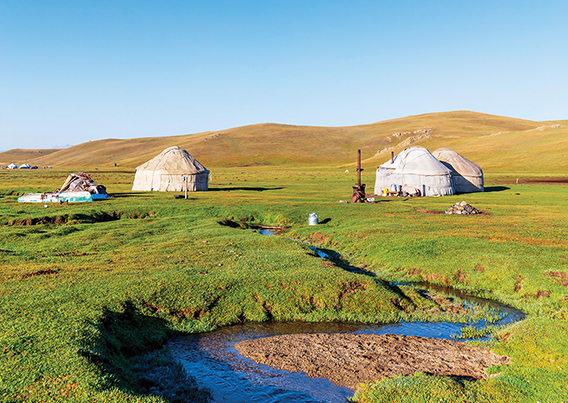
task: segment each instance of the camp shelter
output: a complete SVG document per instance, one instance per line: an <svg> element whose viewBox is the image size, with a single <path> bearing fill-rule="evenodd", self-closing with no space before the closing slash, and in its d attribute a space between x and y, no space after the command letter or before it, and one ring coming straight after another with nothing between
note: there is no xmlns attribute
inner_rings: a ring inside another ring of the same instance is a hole
<svg viewBox="0 0 568 403"><path fill-rule="evenodd" d="M208 191L208 183L209 171L195 159L184 149L176 146L171 146L149 161L137 167L132 189L134 191L186 191Z"/></svg>
<svg viewBox="0 0 568 403"><path fill-rule="evenodd" d="M454 194L451 179L451 171L436 159L426 148L416 146L405 149L393 159L379 166L376 173L375 194L381 194L383 188L389 188L393 185L401 186L405 185L419 189L422 196L431 196L450 195Z"/></svg>
<svg viewBox="0 0 568 403"><path fill-rule="evenodd" d="M452 183L456 193L484 192L484 183L483 172L480 166L469 160L453 150L446 148L440 148L431 153L452 172Z"/></svg>
<svg viewBox="0 0 568 403"><path fill-rule="evenodd" d="M12 163L8 165L7 168L8 169L18 169L18 166L16 164Z"/></svg>

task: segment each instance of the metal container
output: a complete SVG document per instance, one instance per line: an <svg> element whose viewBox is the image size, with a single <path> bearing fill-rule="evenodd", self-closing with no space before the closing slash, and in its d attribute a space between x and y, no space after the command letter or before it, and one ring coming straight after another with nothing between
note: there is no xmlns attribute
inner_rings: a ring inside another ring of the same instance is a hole
<svg viewBox="0 0 568 403"><path fill-rule="evenodd" d="M318 217L316 213L311 213L310 212L308 221L309 225L318 225Z"/></svg>

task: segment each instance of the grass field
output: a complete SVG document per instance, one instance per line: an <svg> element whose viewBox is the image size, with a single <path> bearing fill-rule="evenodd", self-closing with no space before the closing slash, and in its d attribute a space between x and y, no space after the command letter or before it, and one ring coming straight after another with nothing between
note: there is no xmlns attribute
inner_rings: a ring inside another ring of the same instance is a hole
<svg viewBox="0 0 568 403"><path fill-rule="evenodd" d="M0 400L7 402L113 402L205 401L208 392L198 389L160 347L169 337L180 332L197 332L244 321L289 320L316 321L395 321L414 318L461 320L417 295L397 293L381 280L424 281L446 285L506 302L527 312L527 319L497 332L487 345L497 353L511 356L513 365L490 369L496 376L476 383L420 375L363 385L354 399L361 402L417 402L450 401L555 402L568 401L568 270L566 185L515 184L518 171L486 177L487 192L438 198L386 199L380 204L338 204L349 198L355 178L343 169L313 166L308 168L256 167L216 168L210 191L190 194L189 200L175 199L171 193L131 193L132 172L92 173L96 182L105 185L114 196L109 201L74 205L23 205L15 202L18 193L56 189L69 172L35 171L0 172ZM336 254L351 266L377 273L378 279L347 271L343 266L318 259L306 243ZM435 215L461 199L486 212L479 216ZM265 237L248 227L253 224L290 226L285 236ZM316 212L323 224L311 228L306 224L309 212ZM364 171L364 182L374 183L373 170Z"/></svg>

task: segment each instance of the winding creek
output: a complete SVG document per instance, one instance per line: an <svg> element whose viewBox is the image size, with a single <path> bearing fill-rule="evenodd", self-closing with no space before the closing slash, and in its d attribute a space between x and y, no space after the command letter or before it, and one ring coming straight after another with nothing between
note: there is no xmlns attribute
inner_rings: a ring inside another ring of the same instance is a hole
<svg viewBox="0 0 568 403"><path fill-rule="evenodd" d="M269 323L237 325L221 328L209 333L188 335L173 339L168 346L174 356L188 373L195 377L200 387L208 389L211 393L213 402L256 402L261 403L292 402L345 402L355 393L351 390L337 385L324 378L311 378L302 373L293 373L268 367L241 356L233 346L240 341L285 334L320 333L398 334L448 339L460 334L461 328L473 325L447 322L408 322L373 325L337 323ZM493 309L503 317L494 326L507 325L525 318L523 313L509 306L490 300L473 297L443 289L446 294L451 293L469 303L477 303ZM322 258L329 257L324 252L311 248ZM477 323L472 326L485 327L485 323ZM426 288L422 285L414 285L418 288Z"/></svg>

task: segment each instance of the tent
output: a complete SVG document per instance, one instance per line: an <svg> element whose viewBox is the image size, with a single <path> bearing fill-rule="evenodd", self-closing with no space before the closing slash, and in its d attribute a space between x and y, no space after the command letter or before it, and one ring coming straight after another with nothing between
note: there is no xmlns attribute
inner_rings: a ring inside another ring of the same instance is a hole
<svg viewBox="0 0 568 403"><path fill-rule="evenodd" d="M422 196L431 196L450 195L454 194L451 179L451 171L434 157L426 148L416 146L405 149L393 159L379 166L376 173L375 194L381 194L383 188L390 188L393 184L401 187L405 185L419 189Z"/></svg>
<svg viewBox="0 0 568 403"><path fill-rule="evenodd" d="M8 169L18 169L18 166L16 164L12 163L8 165L7 168Z"/></svg>
<svg viewBox="0 0 568 403"><path fill-rule="evenodd" d="M77 173L73 173L69 175L61 187L61 188L56 191L57 193L85 191L89 192L94 200L107 199L108 195L105 186L101 185L96 185L92 178L91 178L89 174L82 172Z"/></svg>
<svg viewBox="0 0 568 403"><path fill-rule="evenodd" d="M456 193L484 192L484 185L483 172L480 166L476 164L454 151L448 148L439 148L432 153L439 161L452 171L452 182Z"/></svg>
<svg viewBox="0 0 568 403"><path fill-rule="evenodd" d="M209 172L205 167L196 160L184 149L176 146L172 146L164 150L160 154L149 161L137 167L132 189L134 191L186 191L207 191Z"/></svg>

